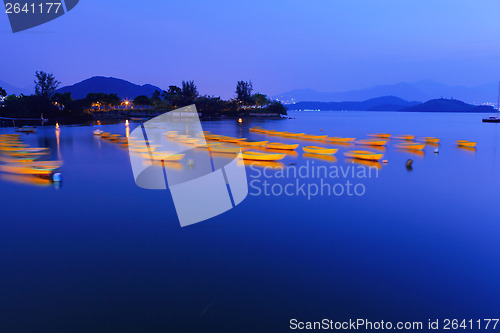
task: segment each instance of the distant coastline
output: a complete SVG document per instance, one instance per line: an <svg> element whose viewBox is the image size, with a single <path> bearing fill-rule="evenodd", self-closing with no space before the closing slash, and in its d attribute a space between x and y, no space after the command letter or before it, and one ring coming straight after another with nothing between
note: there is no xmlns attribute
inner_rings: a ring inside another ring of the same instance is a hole
<svg viewBox="0 0 500 333"><path fill-rule="evenodd" d="M406 101L400 98L393 96L383 96L385 97L375 98L360 102L351 101L343 102L300 102L293 104L287 104L286 106L289 111L318 110L319 111L387 111L410 112L442 112L459 113L463 112L472 113L493 113L498 111L490 105L473 105L454 99L445 99L443 98L430 100L424 103L413 101Z"/></svg>

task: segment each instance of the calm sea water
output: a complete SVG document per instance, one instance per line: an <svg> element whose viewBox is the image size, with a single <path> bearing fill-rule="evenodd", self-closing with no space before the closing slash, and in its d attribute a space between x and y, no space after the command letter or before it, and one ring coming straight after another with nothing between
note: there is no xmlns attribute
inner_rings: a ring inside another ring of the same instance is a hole
<svg viewBox="0 0 500 333"><path fill-rule="evenodd" d="M363 138L371 132L441 137L438 155L433 153L435 147L426 147L424 156L396 149L393 140L383 154L388 163L366 178L347 174L343 177L288 177L260 168L247 168L249 180L253 182L247 200L225 214L192 226L180 228L169 191L146 191L135 186L126 149L94 137L90 126L62 127L58 138L53 127L39 128L36 135L23 135L23 140L34 146L52 147L52 157L64 159L62 186L34 186L12 178L0 177L0 332L288 332L290 319L312 321L327 318L340 321L359 318L390 321L423 321L448 318L465 319L498 318L500 289L500 125L480 123L483 115L464 114L369 112L291 112L295 119L275 121L251 121L239 124L232 120L204 122L204 129L218 134L243 136L254 139L321 145L325 144L248 133L252 125L272 129ZM345 159L342 153L353 148L340 146L335 160L325 160L304 156L299 148L297 156L288 156L283 162L287 169L326 167L329 172L366 168ZM364 191L361 195L305 195L300 192L288 196L278 191L289 183L291 192L298 181L313 190L322 180L340 191L348 181ZM477 150L460 149L454 143L458 139L478 141ZM102 130L125 135L125 124L104 125ZM265 180L275 192L268 196L256 193L263 188ZM414 160L412 171L404 166L408 159ZM0 134L13 132L9 129L0 129Z"/></svg>

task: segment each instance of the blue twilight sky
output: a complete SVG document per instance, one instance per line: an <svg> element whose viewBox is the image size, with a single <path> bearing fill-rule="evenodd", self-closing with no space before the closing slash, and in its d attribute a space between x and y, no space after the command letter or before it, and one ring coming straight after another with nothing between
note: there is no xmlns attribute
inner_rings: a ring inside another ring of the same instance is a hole
<svg viewBox="0 0 500 333"><path fill-rule="evenodd" d="M138 84L150 83L166 88L183 80L195 80L201 92L226 97L232 97L236 80L252 80L256 91L274 94L297 88L310 88L322 91L337 91L369 87L373 85L429 79L448 84L473 85L496 81L500 78L500 0L313 0L192 1L126 0L115 1L97 0L81 0L74 9L60 18L36 28L15 34L11 32L6 14L0 14L1 58L0 79L16 86L24 87L32 84L34 72L39 69L52 72L65 86L95 75L120 77Z"/></svg>

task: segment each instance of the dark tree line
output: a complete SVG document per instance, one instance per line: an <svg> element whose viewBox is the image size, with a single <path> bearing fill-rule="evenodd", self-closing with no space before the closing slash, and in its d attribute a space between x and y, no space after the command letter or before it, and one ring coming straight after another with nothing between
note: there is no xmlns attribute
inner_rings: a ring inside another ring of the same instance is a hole
<svg viewBox="0 0 500 333"><path fill-rule="evenodd" d="M67 117L74 118L80 118L91 117L91 110L108 110L124 103L117 94L89 93L85 98L74 100L69 92L65 93L57 93L56 91L60 83L53 75L42 71L37 71L35 75L35 95L7 95L4 89L0 88L0 96L3 100L0 110L0 116L22 118L63 118ZM224 100L219 97L200 94L194 81L182 81L181 87L172 85L165 91L156 90L151 97L144 95L135 97L131 103L136 107L150 107L157 110L170 110L189 105L195 104L200 112L207 116L236 115L243 115L249 112L268 112L286 114L286 109L280 102L269 100L266 95L260 93L252 94L253 90L252 82L238 81L236 87L234 99ZM126 106L131 106L127 100Z"/></svg>
<svg viewBox="0 0 500 333"><path fill-rule="evenodd" d="M0 89L0 97L5 97L0 108L0 116L6 117L23 118L76 118L80 119L85 118L90 118L91 116L86 110L90 103L86 100L73 100L70 93L55 93L60 83L56 80L53 74L40 71L35 72L35 94L29 95L22 94L18 96L14 95L7 95L4 89Z"/></svg>
<svg viewBox="0 0 500 333"><path fill-rule="evenodd" d="M182 81L181 87L172 85L166 90L162 92L158 90L154 92L151 98L145 95L137 96L133 101L134 106L150 106L156 109L166 109L170 110L189 105L196 104L198 110L204 114L216 116L224 114L237 114L251 111L258 112L269 112L282 114L286 114L286 109L280 102L269 100L266 95L260 93L252 94L253 88L252 82L240 81L237 82L235 93L235 98L230 100L223 100L219 97L204 95L200 95L194 81Z"/></svg>

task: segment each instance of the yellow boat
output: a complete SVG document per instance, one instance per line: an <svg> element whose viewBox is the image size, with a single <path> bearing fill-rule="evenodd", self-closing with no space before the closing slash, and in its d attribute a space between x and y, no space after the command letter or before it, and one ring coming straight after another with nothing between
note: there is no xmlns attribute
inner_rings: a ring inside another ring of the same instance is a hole
<svg viewBox="0 0 500 333"><path fill-rule="evenodd" d="M146 153L152 151L153 151L157 148L155 147L149 147L145 146L143 147L129 147L129 149L131 152L140 153Z"/></svg>
<svg viewBox="0 0 500 333"><path fill-rule="evenodd" d="M29 152L21 151L17 151L19 152L8 152L9 155L16 157L29 157L45 155L49 153L48 151Z"/></svg>
<svg viewBox="0 0 500 333"><path fill-rule="evenodd" d="M305 135L305 133L301 133L287 132L282 132L281 136L288 137L300 137L304 135Z"/></svg>
<svg viewBox="0 0 500 333"><path fill-rule="evenodd" d="M37 130L33 127L19 127L21 128L16 128L15 130L16 132L29 133L35 133L36 131Z"/></svg>
<svg viewBox="0 0 500 333"><path fill-rule="evenodd" d="M415 136L413 135L397 135L392 137L393 139L402 140L406 140L411 141L415 139Z"/></svg>
<svg viewBox="0 0 500 333"><path fill-rule="evenodd" d="M350 158L357 159L367 160L372 161L376 161L380 160L383 156L383 154L362 150L356 150L354 151L348 151L344 153L345 156Z"/></svg>
<svg viewBox="0 0 500 333"><path fill-rule="evenodd" d="M373 137L380 138L384 138L386 139L390 138L391 134L385 133L370 133L372 134L368 134L368 136Z"/></svg>
<svg viewBox="0 0 500 333"><path fill-rule="evenodd" d="M28 145L20 141L11 141L7 142L0 142L0 147L28 147Z"/></svg>
<svg viewBox="0 0 500 333"><path fill-rule="evenodd" d="M422 150L426 147L425 143L402 143L397 145L396 146L396 147L401 149L416 150Z"/></svg>
<svg viewBox="0 0 500 333"><path fill-rule="evenodd" d="M0 176L2 180L18 183L27 185L44 186L51 186L52 184L52 180L47 178L36 177L32 175L7 174L1 174Z"/></svg>
<svg viewBox="0 0 500 333"><path fill-rule="evenodd" d="M106 138L110 140L115 140L119 138L121 135L119 134L111 134Z"/></svg>
<svg viewBox="0 0 500 333"><path fill-rule="evenodd" d="M143 154L144 159L145 158L150 158L157 161L165 161L174 162L179 161L184 158L185 154L177 154L169 152L153 152L150 154Z"/></svg>
<svg viewBox="0 0 500 333"><path fill-rule="evenodd" d="M29 163L34 161L41 157L39 156L21 157L16 158L4 156L0 156L0 162L7 163Z"/></svg>
<svg viewBox="0 0 500 333"><path fill-rule="evenodd" d="M210 150L217 153L225 153L236 154L240 152L241 150L241 148L232 146L210 146Z"/></svg>
<svg viewBox="0 0 500 333"><path fill-rule="evenodd" d="M278 161L283 159L286 155L287 154L281 154L267 153L251 151L247 151L242 153L243 160L244 159L248 160L265 161Z"/></svg>
<svg viewBox="0 0 500 333"><path fill-rule="evenodd" d="M238 161L238 165L247 166L258 167L265 168L282 169L286 168L284 164L280 162L270 161L266 161L248 160Z"/></svg>
<svg viewBox="0 0 500 333"><path fill-rule="evenodd" d="M201 140L199 139L193 138L189 138L191 139L184 139L178 140L179 143L186 144L199 144Z"/></svg>
<svg viewBox="0 0 500 333"><path fill-rule="evenodd" d="M213 142L205 144L200 144L196 145L196 148L200 148L207 149L214 147L221 146L225 145L224 144L220 142Z"/></svg>
<svg viewBox="0 0 500 333"><path fill-rule="evenodd" d="M270 153L281 153L285 154L290 157L298 157L298 154L296 150L292 150L276 149L272 149L265 147L259 146L255 146L250 148L257 150L262 150L263 152Z"/></svg>
<svg viewBox="0 0 500 333"><path fill-rule="evenodd" d="M57 160L53 161L33 161L29 163L30 165L35 166L57 166L61 167L63 165L63 161Z"/></svg>
<svg viewBox="0 0 500 333"><path fill-rule="evenodd" d="M231 137L221 136L219 139L219 141L223 142L238 143L242 141L248 140L245 138L241 138Z"/></svg>
<svg viewBox="0 0 500 333"><path fill-rule="evenodd" d="M0 165L0 170L4 172L17 174L32 175L50 175L60 167L57 165L38 165L34 166L28 165Z"/></svg>
<svg viewBox="0 0 500 333"><path fill-rule="evenodd" d="M222 137L221 135L205 134L205 139L208 140L220 140L221 136Z"/></svg>
<svg viewBox="0 0 500 333"><path fill-rule="evenodd" d="M355 140L355 138L351 138L335 137L327 137L326 140L327 141L335 143L347 143L354 142Z"/></svg>
<svg viewBox="0 0 500 333"><path fill-rule="evenodd" d="M290 150L294 150L298 148L299 144L286 144L275 142L271 142L267 144L266 147L270 149L277 149Z"/></svg>
<svg viewBox="0 0 500 333"><path fill-rule="evenodd" d="M327 138L329 136L325 135L312 135L306 134L302 136L301 135L301 139L306 139L319 140L323 140Z"/></svg>
<svg viewBox="0 0 500 333"><path fill-rule="evenodd" d="M384 146L388 143L387 142L386 140L371 140L367 139L365 140L358 140L354 142L355 144L362 145L379 146Z"/></svg>
<svg viewBox="0 0 500 333"><path fill-rule="evenodd" d="M236 143L242 146L266 146L266 144L270 141L241 141L239 142Z"/></svg>
<svg viewBox="0 0 500 333"><path fill-rule="evenodd" d="M315 146L305 146L301 148L303 149L303 151L307 153L321 154L330 155L334 154L339 150L336 148L327 148Z"/></svg>
<svg viewBox="0 0 500 333"><path fill-rule="evenodd" d="M250 128L249 131L254 132L256 132L261 133L265 131L263 128L259 127L252 127L254 128Z"/></svg>
<svg viewBox="0 0 500 333"><path fill-rule="evenodd" d="M467 147L475 147L477 143L477 142L470 141L464 140L458 140L457 143L458 146Z"/></svg>
<svg viewBox="0 0 500 333"><path fill-rule="evenodd" d="M421 138L421 140L426 142L427 143L439 143L440 141L440 139L439 138L431 137L425 137Z"/></svg>

